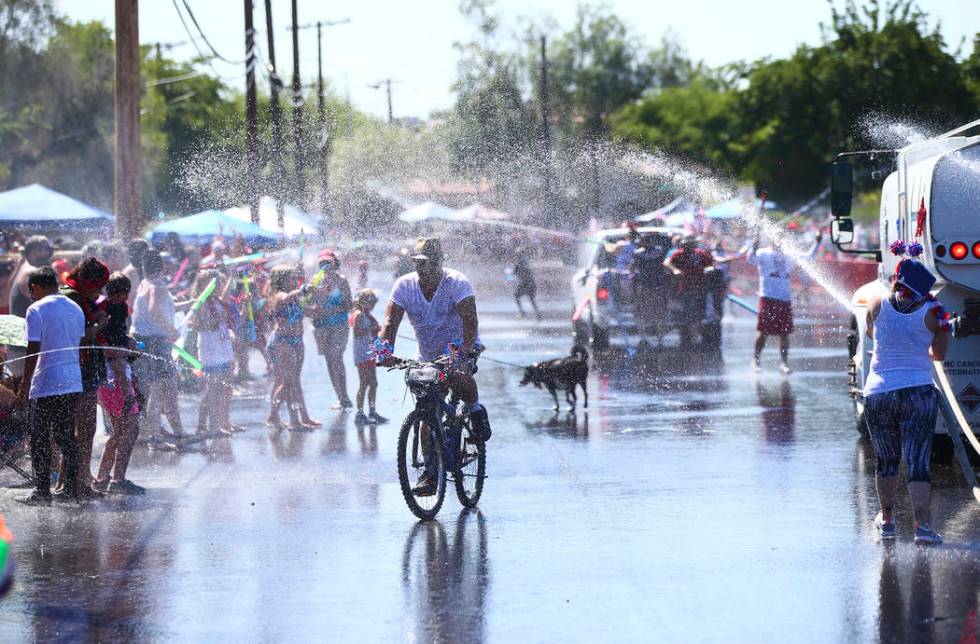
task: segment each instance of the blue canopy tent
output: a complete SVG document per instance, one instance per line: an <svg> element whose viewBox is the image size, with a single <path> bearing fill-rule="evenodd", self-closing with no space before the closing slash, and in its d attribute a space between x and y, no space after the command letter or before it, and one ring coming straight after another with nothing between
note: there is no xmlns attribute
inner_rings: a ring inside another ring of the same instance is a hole
<svg viewBox="0 0 980 644"><path fill-rule="evenodd" d="M705 210L705 215L711 219L732 219L740 217L744 214L749 207L746 201L739 197L735 197L724 202L715 205ZM765 210L774 210L778 208L777 204L771 201L765 201ZM761 204L760 199L755 199L750 207L757 212Z"/></svg>
<svg viewBox="0 0 980 644"><path fill-rule="evenodd" d="M273 233L268 231L256 224L233 217L220 210L207 210L202 212L163 222L150 230L146 237L154 240L170 233L175 233L184 241L197 242L220 235L228 237L240 235L250 243L259 243L270 244L278 242L278 237Z"/></svg>
<svg viewBox="0 0 980 644"><path fill-rule="evenodd" d="M114 226L115 219L112 215L39 184L30 185L0 193L0 226L44 230L60 228L85 229L89 230Z"/></svg>

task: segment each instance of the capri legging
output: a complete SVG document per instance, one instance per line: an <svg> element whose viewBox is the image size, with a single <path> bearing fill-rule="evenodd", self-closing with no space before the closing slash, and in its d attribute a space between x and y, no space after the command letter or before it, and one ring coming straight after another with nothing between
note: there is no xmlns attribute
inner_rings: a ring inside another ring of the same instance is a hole
<svg viewBox="0 0 980 644"><path fill-rule="evenodd" d="M905 458L909 482L930 482L930 464L932 440L938 411L938 400L936 391L933 385L911 387L872 395L867 400L864 415L877 459L876 472L881 477L897 476L901 458Z"/></svg>

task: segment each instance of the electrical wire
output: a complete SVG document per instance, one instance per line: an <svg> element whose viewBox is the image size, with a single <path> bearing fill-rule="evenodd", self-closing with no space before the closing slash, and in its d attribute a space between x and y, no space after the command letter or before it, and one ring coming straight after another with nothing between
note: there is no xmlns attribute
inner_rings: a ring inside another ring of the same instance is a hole
<svg viewBox="0 0 980 644"><path fill-rule="evenodd" d="M182 3L201 38L211 51L215 57L229 64L237 65L245 63L245 60L233 61L219 54L207 38L200 26L193 13L187 0L182 0Z"/></svg>

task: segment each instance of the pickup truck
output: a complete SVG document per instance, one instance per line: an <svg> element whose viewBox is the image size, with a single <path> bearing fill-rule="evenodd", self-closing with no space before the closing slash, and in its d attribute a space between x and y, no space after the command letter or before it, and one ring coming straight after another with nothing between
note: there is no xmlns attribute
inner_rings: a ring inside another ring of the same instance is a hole
<svg viewBox="0 0 980 644"><path fill-rule="evenodd" d="M575 343L591 347L593 353L603 353L613 345L637 346L652 340L661 345L668 334L680 331L685 307L705 303L704 315L693 315L701 321L698 345L703 349L717 350L721 345L721 302L727 288L727 280L718 269L707 268L710 296L699 301L677 294L676 277L661 264L674 249L672 240L684 232L681 228L651 227L635 228L639 236L638 247L645 249L626 260L621 253L630 236L630 228L600 230L591 236L580 251L581 268L573 275L571 286L574 301L572 318Z"/></svg>

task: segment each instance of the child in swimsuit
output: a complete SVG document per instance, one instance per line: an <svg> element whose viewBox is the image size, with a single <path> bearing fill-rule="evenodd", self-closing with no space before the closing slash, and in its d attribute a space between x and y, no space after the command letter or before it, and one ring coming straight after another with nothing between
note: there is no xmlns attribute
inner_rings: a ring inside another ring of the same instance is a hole
<svg viewBox="0 0 980 644"><path fill-rule="evenodd" d="M350 319L350 325L353 330L353 354L360 381L355 400L357 411L355 423L359 425L368 424L382 424L388 420L378 414L375 407L377 387L376 368L376 361L373 342L380 330L380 325L370 312L379 300L374 289L362 288L357 291L354 300L354 311ZM369 406L369 413L365 415L362 408L366 395Z"/></svg>

